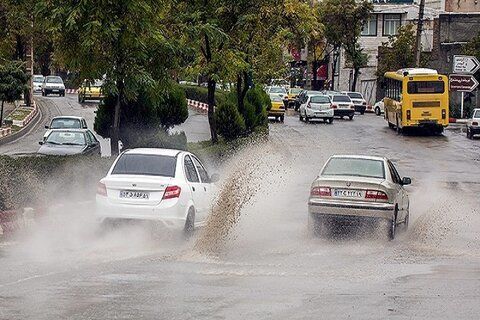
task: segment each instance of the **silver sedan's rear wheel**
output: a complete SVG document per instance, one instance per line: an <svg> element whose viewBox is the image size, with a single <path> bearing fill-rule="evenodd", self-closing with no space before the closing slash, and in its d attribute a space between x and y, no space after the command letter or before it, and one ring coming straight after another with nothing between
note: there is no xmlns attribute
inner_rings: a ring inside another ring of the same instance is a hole
<svg viewBox="0 0 480 320"><path fill-rule="evenodd" d="M396 208L395 211L394 215L391 221L389 221L388 226L388 231L387 229L388 234L388 238L390 241L395 239L396 234L397 222L397 218L398 208Z"/></svg>

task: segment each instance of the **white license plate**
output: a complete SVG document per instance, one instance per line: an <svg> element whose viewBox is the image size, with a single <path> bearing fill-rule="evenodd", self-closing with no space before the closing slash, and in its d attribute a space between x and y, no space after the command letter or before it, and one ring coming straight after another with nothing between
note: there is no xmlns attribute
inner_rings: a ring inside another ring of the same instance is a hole
<svg viewBox="0 0 480 320"><path fill-rule="evenodd" d="M124 190L120 191L120 198L129 199L137 199L148 200L149 198L149 194L148 192L134 191L133 191Z"/></svg>
<svg viewBox="0 0 480 320"><path fill-rule="evenodd" d="M336 189L335 189L333 193L335 197L355 198L363 198L364 196L364 195L363 191L357 190Z"/></svg>

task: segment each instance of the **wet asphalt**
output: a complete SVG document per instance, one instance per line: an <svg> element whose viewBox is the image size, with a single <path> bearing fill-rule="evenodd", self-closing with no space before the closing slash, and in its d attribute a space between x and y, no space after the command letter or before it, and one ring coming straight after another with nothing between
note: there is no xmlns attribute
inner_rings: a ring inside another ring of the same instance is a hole
<svg viewBox="0 0 480 320"><path fill-rule="evenodd" d="M240 154L219 170L226 180L230 174L241 175L239 192L249 191L250 200L242 207L239 221L233 224L230 236L219 253L212 256L199 253L194 247L203 230L199 231L187 241L174 231L128 226L106 234L98 232L91 207L71 204L57 208L43 221L36 222L28 234L15 241L0 244L0 319L313 319L477 319L480 312L480 170L480 139L467 140L461 132L447 130L443 136L399 135L389 129L382 118L367 114L356 116L353 121L335 119L333 124L299 122L298 117L287 117L284 123L271 122L269 141ZM401 175L412 177L413 183L408 188L411 205L411 223L408 230L401 230L394 241L386 242L381 232L369 230L348 231L346 237L312 238L307 229L306 203L310 185L326 159L333 154L366 154L386 156L393 160ZM181 127L191 136L204 134L198 125L202 118L197 115ZM234 170L252 165L253 170Z"/></svg>

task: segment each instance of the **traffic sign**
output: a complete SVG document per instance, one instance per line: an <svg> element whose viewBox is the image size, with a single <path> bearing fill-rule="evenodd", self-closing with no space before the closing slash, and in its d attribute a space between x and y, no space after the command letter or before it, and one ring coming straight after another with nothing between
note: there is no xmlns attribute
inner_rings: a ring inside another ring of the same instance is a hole
<svg viewBox="0 0 480 320"><path fill-rule="evenodd" d="M472 56L454 55L453 60L453 73L472 74L473 74L480 69L480 63L476 57Z"/></svg>
<svg viewBox="0 0 480 320"><path fill-rule="evenodd" d="M450 90L451 91L471 92L472 91L479 85L479 83L475 78L473 75L459 74L450 74L449 78Z"/></svg>

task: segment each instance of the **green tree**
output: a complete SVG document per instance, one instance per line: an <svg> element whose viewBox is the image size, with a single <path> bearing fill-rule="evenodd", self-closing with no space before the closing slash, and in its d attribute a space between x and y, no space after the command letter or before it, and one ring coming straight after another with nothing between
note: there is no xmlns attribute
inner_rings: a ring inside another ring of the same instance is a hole
<svg viewBox="0 0 480 320"><path fill-rule="evenodd" d="M383 43L379 50L380 57L379 58L379 64L377 70L377 76L382 78L386 71L392 71L413 66L415 62L415 56L414 52L415 42L415 32L412 23L399 28L397 35L389 36L388 41Z"/></svg>
<svg viewBox="0 0 480 320"><path fill-rule="evenodd" d="M358 2L355 0L323 0L320 6L320 19L325 28L325 36L328 43L338 50L341 46L344 49L347 60L352 66L354 73L353 79L350 90L355 91L360 69L366 66L368 57L358 43L362 28L373 8L372 3L365 0Z"/></svg>
<svg viewBox="0 0 480 320"><path fill-rule="evenodd" d="M82 1L70 0L61 0L57 1L44 1L39 4L38 8L42 17L52 22L50 29L54 34L54 40L56 51L55 57L69 70L78 71L81 78L92 79L106 77L104 91L116 98L110 134L112 153L118 152L118 144L122 110L125 106L127 101L135 101L141 88L145 88L147 92L162 86L169 77L170 65L173 61L179 47L174 44L175 40L168 37L168 26L164 24L165 12L169 1L142 0L106 1L86 0Z"/></svg>
<svg viewBox="0 0 480 320"><path fill-rule="evenodd" d="M20 99L24 91L28 88L27 84L28 80L28 76L25 72L23 62L13 61L0 60L0 99L1 103L0 116L0 128L3 123L3 116L4 102L13 102Z"/></svg>
<svg viewBox="0 0 480 320"><path fill-rule="evenodd" d="M215 112L215 116L217 121L219 134L226 140L229 141L233 140L239 137L244 134L246 129L244 120L242 116L239 112L237 106L233 103L228 101L223 104L219 106L217 111Z"/></svg>
<svg viewBox="0 0 480 320"><path fill-rule="evenodd" d="M480 32L479 32L476 37L475 37L468 42L468 43L464 45L463 50L464 54L469 55L471 55L477 57L480 61ZM477 80L480 80L480 72L477 72L476 75Z"/></svg>

